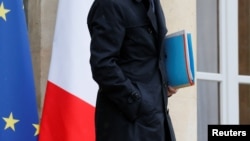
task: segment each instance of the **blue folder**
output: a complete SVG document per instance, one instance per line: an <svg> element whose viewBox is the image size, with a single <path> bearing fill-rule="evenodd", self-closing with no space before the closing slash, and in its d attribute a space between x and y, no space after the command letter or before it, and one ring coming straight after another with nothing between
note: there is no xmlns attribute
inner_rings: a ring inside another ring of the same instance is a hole
<svg viewBox="0 0 250 141"><path fill-rule="evenodd" d="M194 85L195 83L195 76L194 59L193 55L192 42L191 33L186 32L186 30L183 30L170 34L165 37L164 44L166 56L165 60L165 64L167 77L168 85L177 88L185 87Z"/></svg>

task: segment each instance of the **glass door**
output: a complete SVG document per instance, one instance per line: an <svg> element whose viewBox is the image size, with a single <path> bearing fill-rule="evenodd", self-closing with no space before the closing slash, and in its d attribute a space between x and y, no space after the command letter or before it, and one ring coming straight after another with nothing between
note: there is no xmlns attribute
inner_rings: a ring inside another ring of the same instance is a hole
<svg viewBox="0 0 250 141"><path fill-rule="evenodd" d="M238 1L236 0L197 0L197 97L198 103L197 107L198 113L198 134L197 132L198 141L207 141L207 126L210 124L239 124L239 85L240 79L238 71L238 10Z"/></svg>

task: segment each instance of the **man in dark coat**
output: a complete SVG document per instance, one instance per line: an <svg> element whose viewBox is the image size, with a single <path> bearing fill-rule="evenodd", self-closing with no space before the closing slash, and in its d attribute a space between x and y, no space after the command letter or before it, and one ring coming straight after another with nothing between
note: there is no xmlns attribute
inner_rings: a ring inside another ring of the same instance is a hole
<svg viewBox="0 0 250 141"><path fill-rule="evenodd" d="M176 92L176 90L167 85L164 63L165 53L164 55L163 40L167 32L164 15L159 0L153 0L151 4L150 0L95 0L89 12L88 19L88 26L91 37L91 53L90 62L94 81L98 82L99 88L96 104L96 113L95 117L96 131L96 141L176 141L167 106L168 102L168 96Z"/></svg>

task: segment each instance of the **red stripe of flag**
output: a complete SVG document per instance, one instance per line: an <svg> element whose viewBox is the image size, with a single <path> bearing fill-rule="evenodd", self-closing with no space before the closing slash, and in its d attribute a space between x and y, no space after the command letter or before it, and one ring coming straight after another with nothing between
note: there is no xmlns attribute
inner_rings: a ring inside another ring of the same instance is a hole
<svg viewBox="0 0 250 141"><path fill-rule="evenodd" d="M76 97L63 89L48 81L47 86L44 106L43 111L43 115L41 121L40 133L39 138L40 141L95 141L94 122L94 113L95 107L94 107L82 100Z"/></svg>

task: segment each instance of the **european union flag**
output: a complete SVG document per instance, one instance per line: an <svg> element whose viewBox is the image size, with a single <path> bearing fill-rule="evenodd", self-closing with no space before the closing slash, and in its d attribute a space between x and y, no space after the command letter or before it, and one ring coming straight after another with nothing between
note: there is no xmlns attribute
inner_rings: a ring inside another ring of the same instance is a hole
<svg viewBox="0 0 250 141"><path fill-rule="evenodd" d="M39 130L38 118L38 114L33 73L31 55L27 28L23 4L22 0L0 0L0 141L36 141Z"/></svg>

